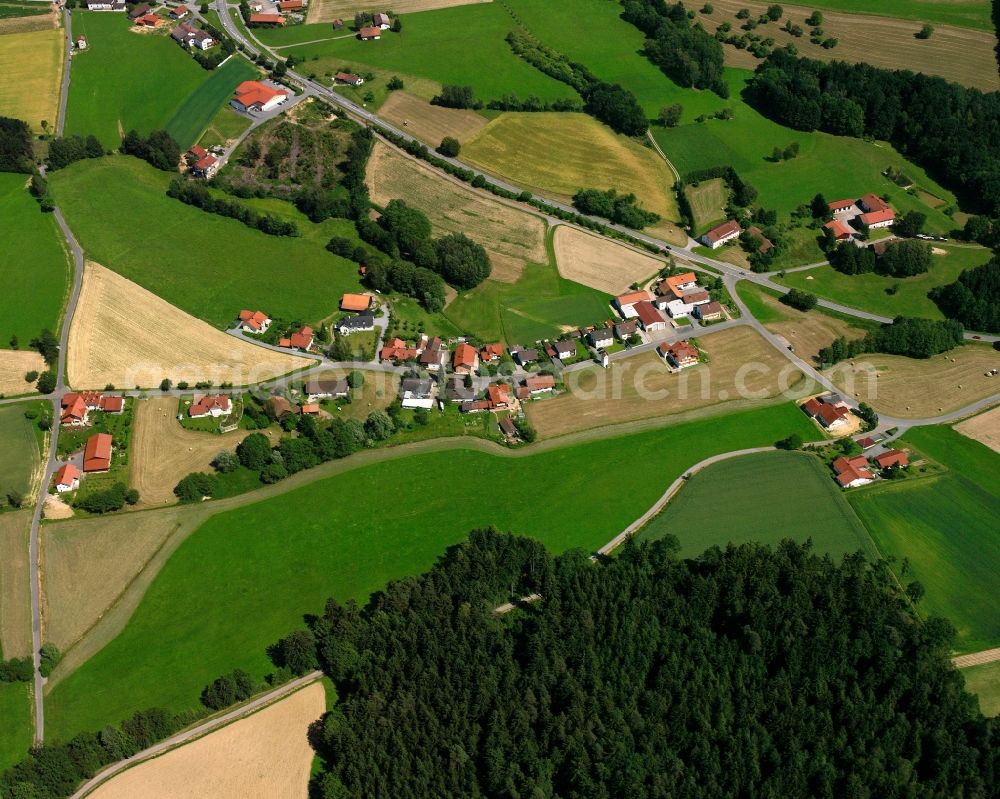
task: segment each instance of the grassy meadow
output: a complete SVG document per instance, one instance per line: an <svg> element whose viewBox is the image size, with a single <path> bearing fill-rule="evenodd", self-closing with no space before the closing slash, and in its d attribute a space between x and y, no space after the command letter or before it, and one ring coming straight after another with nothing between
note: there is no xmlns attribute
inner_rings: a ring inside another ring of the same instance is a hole
<svg viewBox="0 0 1000 799"><path fill-rule="evenodd" d="M984 715L991 716L1000 715L1000 660L995 662L971 667L962 670L962 674L965 679L967 689L978 696L980 708Z"/></svg>
<svg viewBox="0 0 1000 799"><path fill-rule="evenodd" d="M240 56L234 56L224 65L209 73L209 77L190 94L177 109L164 127L184 150L196 143L206 129L221 111L228 110L228 101L236 86L243 81L255 78L258 74L257 69Z"/></svg>
<svg viewBox="0 0 1000 799"><path fill-rule="evenodd" d="M42 406L42 402L21 403L0 406L0 452L4 454L0 461L0 496L9 491L16 491L24 495L30 489L32 475L40 459L39 445L35 422L26 418L24 414L30 408L37 412Z"/></svg>
<svg viewBox="0 0 1000 799"><path fill-rule="evenodd" d="M0 172L0 217L3 221L3 243L0 247L0 276L5 290L0 293L0 349L9 347L11 337L16 335L22 348L45 327L58 331L69 278L69 263L61 233L52 215L42 213L37 202L26 189L28 175Z"/></svg>
<svg viewBox="0 0 1000 799"><path fill-rule="evenodd" d="M828 300L891 318L901 315L943 320L943 314L927 295L932 288L954 282L963 270L971 269L988 261L993 253L984 248L969 246L951 246L935 242L933 247L944 250L946 254L932 256L932 267L927 273L909 278L896 278L877 275L873 273L860 275L844 275L829 266L819 267L805 271L788 273L783 277L775 277L776 281L787 286L802 289ZM887 292L894 287L898 290L893 295Z"/></svg>
<svg viewBox="0 0 1000 799"><path fill-rule="evenodd" d="M124 132L134 128L144 134L164 127L202 83L208 82L211 73L205 71L165 33L143 34L132 32L127 19L121 14L75 10L73 14L73 34L85 34L89 42L87 50L74 58L68 99L65 134L96 135L106 148L117 148Z"/></svg>
<svg viewBox="0 0 1000 799"><path fill-rule="evenodd" d="M701 182L698 186L690 185L686 186L684 190L692 212L694 229L691 235L699 235L709 228L725 219L725 209L728 199L728 189L725 182L720 178Z"/></svg>
<svg viewBox="0 0 1000 799"><path fill-rule="evenodd" d="M985 0L881 0L877 4L864 0L812 0L807 4L809 8L821 10L833 10L851 13L870 14L931 23L945 24L982 30L992 30L993 26L990 14L990 3Z"/></svg>
<svg viewBox="0 0 1000 799"><path fill-rule="evenodd" d="M314 226L287 203L274 200L256 201L248 204L282 210L282 215L296 220L302 236L295 238L269 236L228 218L212 215L168 197L164 194L172 176L132 157L114 156L77 163L52 175L52 191L88 257L138 283L184 311L218 326L228 325L242 307L259 307L274 317L314 323L336 311L342 293L359 289L356 264L327 252L323 247L332 235L356 235L351 224L335 219ZM127 208L136 219L155 220L151 225L109 225L104 217L92 213L94 196L113 196L117 207Z"/></svg>
<svg viewBox="0 0 1000 799"><path fill-rule="evenodd" d="M246 117L239 114L227 104L221 107L208 123L199 143L203 147L208 148L215 145L224 145L228 140L238 138L247 128L251 123Z"/></svg>
<svg viewBox="0 0 1000 799"><path fill-rule="evenodd" d="M301 623L302 614L318 612L327 597L364 599L388 581L426 569L447 546L461 540L470 529L488 524L536 537L557 553L573 546L592 550L608 540L651 505L673 479L693 463L713 453L769 443L794 431L811 436L808 419L789 404L561 447L544 447L511 458L469 450L430 452L367 465L213 517L181 545L156 578L123 631L111 643L54 687L47 699L48 733L56 740L121 719L137 707L161 706L176 710L194 706L202 686L218 675L240 666L260 677L272 668L265 655L266 646ZM481 475L504 490L505 502L469 500L469 475ZM592 466L627 462L628 468L606 470L596 491ZM392 499L369 504L364 498L388 493ZM564 499L553 501L554 485Z"/></svg>
<svg viewBox="0 0 1000 799"><path fill-rule="evenodd" d="M1000 454L943 426L915 428L907 432L901 442L949 469L942 475L907 479L849 493L849 500L884 554L896 557L897 574L905 557L910 567L903 581L920 580L927 592L919 606L921 613L947 617L958 630L957 649L961 652L976 651L1000 645L1000 619L995 612L1000 568L1000 538L995 521L1000 517Z"/></svg>
<svg viewBox="0 0 1000 799"><path fill-rule="evenodd" d="M871 538L821 461L813 455L794 452L769 452L749 455L717 463L694 475L662 512L643 529L640 538L656 539L672 533L680 541L682 556L695 556L714 544L757 542L773 545L786 538L801 540L811 538L817 553L828 553L835 557L860 550L870 557L876 556Z"/></svg>
<svg viewBox="0 0 1000 799"><path fill-rule="evenodd" d="M33 737L32 704L30 694L29 684L20 682L12 683L0 682L0 750L0 772L4 771L25 757L32 745Z"/></svg>
<svg viewBox="0 0 1000 799"><path fill-rule="evenodd" d="M0 107L5 115L25 120L35 132L43 132L42 121L46 122L50 130L54 130L58 113L59 92L62 76L64 49L64 38L62 29L47 29L3 34L0 43L0 75L4 76L0 84ZM44 6L46 14L50 7Z"/></svg>

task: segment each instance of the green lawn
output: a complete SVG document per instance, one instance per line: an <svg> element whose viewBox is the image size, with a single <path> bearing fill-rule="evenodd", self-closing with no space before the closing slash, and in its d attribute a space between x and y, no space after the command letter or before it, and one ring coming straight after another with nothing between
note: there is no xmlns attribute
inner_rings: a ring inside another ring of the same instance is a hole
<svg viewBox="0 0 1000 799"><path fill-rule="evenodd" d="M693 463L713 453L769 443L792 432L812 436L808 419L789 404L542 451L518 459L460 450L420 454L371 464L212 518L181 545L152 584L123 632L77 671L56 685L47 699L48 733L56 740L121 719L138 707L161 706L176 710L193 706L202 687L216 676L240 666L260 677L270 669L264 647L301 623L302 614L319 612L326 597L362 600L389 580L426 570L445 547L462 539L470 529L487 524L537 537L557 553L573 546L592 550L611 538L651 505L673 479ZM495 485L503 499L483 501L477 485ZM595 465L602 464L600 481L593 480Z"/></svg>
<svg viewBox="0 0 1000 799"><path fill-rule="evenodd" d="M4 289L0 294L0 348L7 348L12 336L16 335L21 346L26 348L29 341L45 327L57 332L61 323L60 317L68 286L69 264L60 231L52 215L42 213L37 202L25 188L29 176L0 172L0 217L3 221L2 245L0 249L0 275Z"/></svg>
<svg viewBox="0 0 1000 799"><path fill-rule="evenodd" d="M937 184L921 169L907 161L887 143L791 130L769 120L747 105L740 97L741 88L752 73L742 70L726 69L731 96L725 100L713 95L713 111L728 108L733 112L733 119L696 123L687 113L683 118L684 124L672 129L654 128L654 137L682 175L695 170L728 164L759 191L758 202L765 208L775 209L784 219L798 205L809 202L816 193L822 193L828 200L857 196L870 191L880 194L887 193L899 214L915 208L926 214L928 232L948 233L956 224L938 208L932 208L894 184L881 174L890 165L899 168L920 186L950 204L955 202L954 195ZM794 141L800 144L800 154L793 160L776 163L768 160L775 146L784 147Z"/></svg>
<svg viewBox="0 0 1000 799"><path fill-rule="evenodd" d="M184 150L196 143L217 114L228 108L228 102L236 86L243 81L258 77L257 69L240 56L234 56L228 60L226 64L209 73L210 77L199 85L180 105L166 124L165 128Z"/></svg>
<svg viewBox="0 0 1000 799"><path fill-rule="evenodd" d="M65 129L66 134L95 134L106 148L117 148L124 133L133 128L144 134L164 127L174 114L210 75L166 34L140 34L130 31L128 20L121 14L73 10L73 33L86 35L89 45L87 51L73 60Z"/></svg>
<svg viewBox="0 0 1000 799"><path fill-rule="evenodd" d="M776 299L780 297L778 293L746 280L741 280L736 285L736 292L746 305L752 316L762 323L770 323L787 321L794 317L789 314L783 313L781 309L775 308L770 304L765 303L761 298L765 295Z"/></svg>
<svg viewBox="0 0 1000 799"><path fill-rule="evenodd" d="M33 737L32 706L28 683L0 683L0 749L0 772L4 771L25 757L31 747Z"/></svg>
<svg viewBox="0 0 1000 799"><path fill-rule="evenodd" d="M323 247L332 235L347 235L357 242L352 223L334 219L315 226L289 204L274 200L258 201L296 221L302 234L299 238L273 237L249 228L235 220L212 215L165 196L171 176L131 157L115 156L77 163L52 175L52 191L88 257L134 281L187 312L220 326L229 324L242 307L260 307L273 317L315 323L335 312L343 292L359 290L357 265L326 251ZM93 213L94 197L102 197L147 224L109 224L104 216Z"/></svg>
<svg viewBox="0 0 1000 799"><path fill-rule="evenodd" d="M905 435L903 442L951 470L943 475L886 484L850 493L849 499L884 554L896 556L898 569L904 556L909 562L909 571L903 581L918 579L927 590L920 606L921 612L947 617L958 630L957 648L961 651L975 651L1000 645L1000 619L996 612L996 599L1000 590L1000 534L996 525L1000 514L1000 455L944 426L914 428Z"/></svg>
<svg viewBox="0 0 1000 799"><path fill-rule="evenodd" d="M728 201L728 188L722 178L700 182L699 186L689 185L684 188L692 214L694 229L692 235L699 234L725 219L725 207Z"/></svg>
<svg viewBox="0 0 1000 799"><path fill-rule="evenodd" d="M209 122L199 142L200 145L206 148L216 145L223 145L227 140L238 138L251 124L249 119L238 113L227 104L221 107Z"/></svg>
<svg viewBox="0 0 1000 799"><path fill-rule="evenodd" d="M741 457L715 464L694 475L660 515L653 519L641 533L641 537L655 539L671 533L680 541L682 555L693 556L716 544L754 542L774 544L786 538L801 540L811 538L817 552L839 556L862 549L868 557L876 557L869 535L820 460L811 454L790 452L771 452Z"/></svg>
<svg viewBox="0 0 1000 799"><path fill-rule="evenodd" d="M29 408L39 411L44 403L37 401L0 406L0 487L0 497L4 497L8 491L15 491L23 495L29 491L33 471L40 458L38 438L35 421L27 419L24 414ZM1 502L6 505L5 497Z"/></svg>
<svg viewBox="0 0 1000 799"><path fill-rule="evenodd" d="M965 679L967 689L978 696L980 708L984 715L991 716L1000 715L1000 660L995 662L963 669L961 673Z"/></svg>
<svg viewBox="0 0 1000 799"><path fill-rule="evenodd" d="M787 273L784 278L776 277L776 281L788 286L803 289L820 297L856 308L892 318L898 315L915 316L943 320L943 315L927 295L931 288L954 282L962 271L983 264L991 258L991 252L985 248L964 246L952 246L934 243L935 247L946 250L947 254L933 256L931 270L925 274L903 279L879 276L873 273L861 275L844 275L827 266L800 272ZM897 293L889 295L887 290L898 285Z"/></svg>
<svg viewBox="0 0 1000 799"><path fill-rule="evenodd" d="M811 9L837 11L893 17L924 22L946 24L983 30L993 31L993 26L990 15L990 3L985 0L881 0L877 3L873 3L868 0L815 0L802 4Z"/></svg>
<svg viewBox="0 0 1000 799"><path fill-rule="evenodd" d="M267 44L283 46L279 53L307 59L301 70L320 74L339 67L343 62L352 62L433 80L443 84L471 85L484 102L513 92L523 98L534 95L546 100L578 97L571 88L547 76L514 55L504 38L516 25L502 4L497 2L469 5L405 15L402 33L385 32L380 40L364 42L343 32L334 32L329 23L292 26L282 29L256 30L255 34ZM318 39L329 39L315 44L297 44Z"/></svg>

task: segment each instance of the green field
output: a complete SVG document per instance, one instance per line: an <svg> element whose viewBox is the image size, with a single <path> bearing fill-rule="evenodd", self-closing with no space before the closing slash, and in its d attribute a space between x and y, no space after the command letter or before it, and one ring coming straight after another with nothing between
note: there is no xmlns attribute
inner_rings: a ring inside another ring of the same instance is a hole
<svg viewBox="0 0 1000 799"><path fill-rule="evenodd" d="M256 69L240 56L234 56L228 60L226 64L209 73L210 77L199 85L181 104L166 124L165 128L184 150L195 143L220 111L227 109L229 99L237 85L243 81L255 78L258 74Z"/></svg>
<svg viewBox="0 0 1000 799"><path fill-rule="evenodd" d="M261 29L253 32L266 44L281 46L280 54L308 60L302 71L321 73L337 68L345 61L360 63L406 75L428 78L443 84L472 85L478 98L485 101L513 93L523 97L534 95L546 100L577 97L571 88L545 75L514 55L504 38L516 25L501 3L484 3L405 15L403 32L399 33L385 32L380 40L363 42L352 36L344 37L342 32L334 32L329 23L292 26L282 29ZM327 39L313 44L299 43Z"/></svg>
<svg viewBox="0 0 1000 799"><path fill-rule="evenodd" d="M764 302L761 298L767 296L777 299L780 295L776 292L746 280L741 280L736 285L736 292L746 305L752 316L762 323L770 323L787 321L793 317L789 314L783 313L781 309L775 308L770 304Z"/></svg>
<svg viewBox="0 0 1000 799"><path fill-rule="evenodd" d="M990 2L986 0L881 0L877 3L873 3L868 0L816 0L802 5L815 9L884 16L992 31L993 25L990 15Z"/></svg>
<svg viewBox="0 0 1000 799"><path fill-rule="evenodd" d="M686 186L684 191L691 209L694 229L691 235L697 235L725 219L725 209L728 199L728 190L724 181L720 178L701 182L698 186L690 185Z"/></svg>
<svg viewBox="0 0 1000 799"><path fill-rule="evenodd" d="M517 283L506 283L489 280L472 290L459 295L444 310L444 315L459 331L475 333L481 338L526 344L542 339L558 336L564 326L577 327L600 321L608 316L608 297L599 291L562 278L554 266L528 263Z"/></svg>
<svg viewBox="0 0 1000 799"><path fill-rule="evenodd" d="M248 118L238 113L227 104L218 109L215 115L208 123L199 143L203 147L207 148L217 145L224 145L227 140L238 138L251 124Z"/></svg>
<svg viewBox="0 0 1000 799"><path fill-rule="evenodd" d="M1000 534L996 525L1000 514L1000 454L945 427L919 427L906 433L903 442L951 470L942 475L886 484L849 493L849 500L884 554L895 556L897 570L905 556L909 562L909 572L902 580L920 580L927 592L919 607L922 613L947 617L958 630L957 648L961 651L976 651L1000 645L1000 619L996 612L996 599L1000 590Z"/></svg>
<svg viewBox="0 0 1000 799"><path fill-rule="evenodd" d="M978 696L980 708L984 715L991 716L1000 715L1000 660L995 662L967 668L962 670L962 674L965 679L967 689Z"/></svg>
<svg viewBox="0 0 1000 799"><path fill-rule="evenodd" d="M875 558L875 551L867 532L820 460L811 454L790 452L769 452L744 456L715 464L694 475L662 512L643 529L640 537L654 539L671 533L679 539L683 556L694 556L715 544L754 542L774 544L786 538L798 540L812 539L816 551L837 557L860 550Z"/></svg>
<svg viewBox="0 0 1000 799"><path fill-rule="evenodd" d="M927 295L932 288L954 282L963 270L973 268L987 262L993 254L985 248L966 246L952 246L934 243L935 247L947 250L947 255L933 255L931 270L924 274L909 278L882 277L873 273L860 275L844 275L827 266L805 271L788 273L783 277L775 277L776 281L786 286L800 288L816 295L845 305L892 318L898 315L943 319L943 315ZM899 288L894 295L886 292L894 286Z"/></svg>
<svg viewBox="0 0 1000 799"><path fill-rule="evenodd" d="M342 293L359 289L356 264L326 252L323 245L334 235L356 237L352 223L334 219L314 226L287 203L275 200L254 201L253 206L283 209L282 215L296 220L302 236L295 238L269 236L233 220L203 212L164 195L171 176L131 157L114 156L79 162L52 175L52 191L88 257L138 283L186 312L220 326L230 323L241 307L260 307L273 317L315 323L336 311ZM150 221L149 225L109 224L104 216L93 213L94 197L112 197L115 207L128 209L132 218Z"/></svg>
<svg viewBox="0 0 1000 799"><path fill-rule="evenodd" d="M28 683L0 683L0 757L0 773L25 757L32 744L33 735L32 708Z"/></svg>
<svg viewBox="0 0 1000 799"><path fill-rule="evenodd" d="M117 148L124 132L134 128L144 134L163 128L201 84L209 80L209 75L167 35L131 33L127 19L121 14L75 10L73 14L73 35L85 34L89 43L87 51L74 58L68 99L65 134L96 135L107 149Z"/></svg>
<svg viewBox="0 0 1000 799"><path fill-rule="evenodd" d="M3 221L3 243L0 247L0 276L4 289L0 294L0 348L7 348L12 336L17 335L21 347L25 347L45 327L57 332L68 284L69 264L61 234L52 215L42 213L37 202L25 188L29 176L0 172L0 217Z"/></svg>
<svg viewBox="0 0 1000 799"><path fill-rule="evenodd" d="M31 408L37 412L42 406L42 402L18 403L10 405L0 406L0 486L0 497L4 497L7 491L16 491L23 495L27 493L31 485L31 477L40 457L38 438L35 423L25 417L25 411ZM2 502L6 506L6 498Z"/></svg>
<svg viewBox="0 0 1000 799"><path fill-rule="evenodd" d="M693 463L713 453L769 443L794 431L811 436L809 420L789 404L567 446L541 448L517 458L466 450L431 452L368 465L212 518L182 544L156 578L123 632L89 661L56 685L47 699L48 731L56 740L121 719L137 707L160 706L178 710L194 705L201 688L216 676L240 666L260 676L270 669L264 647L300 623L302 614L318 612L327 596L362 600L391 579L425 570L446 546L462 539L474 527L490 524L539 538L556 553L570 547L595 548L607 541L650 506L674 478ZM501 490L503 501L482 501L482 484ZM592 476L599 466L602 477L596 484Z"/></svg>
<svg viewBox="0 0 1000 799"><path fill-rule="evenodd" d="M800 204L809 202L816 193L821 193L829 200L858 196L869 191L890 196L893 205L900 214L912 209L926 213L928 232L948 233L956 225L941 209L944 205L955 203L954 196L928 177L923 170L908 162L888 144L815 132L795 131L768 120L740 99L740 91L751 73L742 70L726 69L731 96L725 100L714 95L714 110L731 109L734 118L696 123L685 114L682 125L672 129L654 128L654 137L682 175L695 170L724 165L733 166L744 180L752 184L759 192L758 203L785 216ZM881 174L890 165L900 169L921 187L945 202L934 209L894 184ZM794 141L800 144L800 154L792 160L776 163L768 160L775 146L784 147Z"/></svg>

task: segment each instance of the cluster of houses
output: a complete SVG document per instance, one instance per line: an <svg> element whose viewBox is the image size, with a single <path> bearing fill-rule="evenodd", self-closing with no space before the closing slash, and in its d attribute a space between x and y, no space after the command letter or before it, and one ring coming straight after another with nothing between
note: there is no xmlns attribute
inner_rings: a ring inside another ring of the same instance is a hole
<svg viewBox="0 0 1000 799"><path fill-rule="evenodd" d="M735 220L728 220L705 232L699 239L702 244L714 250L740 238L743 232L740 223ZM774 248L773 242L769 240L759 227L752 225L745 230L749 235L760 240L757 250L760 254L765 254Z"/></svg>
<svg viewBox="0 0 1000 799"><path fill-rule="evenodd" d="M648 333L666 329L667 319L662 312L666 311L670 318L676 319L684 317L693 316L703 321L712 321L724 318L724 310L722 304L712 300L709 292L699 286L694 272L687 272L663 278L657 285L654 294L646 290L633 291L616 297L612 304L624 321L635 320L639 328Z"/></svg>
<svg viewBox="0 0 1000 799"><path fill-rule="evenodd" d="M187 22L183 22L174 28L170 35L177 42L184 47L201 49L203 51L208 50L218 42L206 31L202 30Z"/></svg>
<svg viewBox="0 0 1000 799"><path fill-rule="evenodd" d="M197 177L210 178L217 172L221 165L220 158L199 145L194 145L186 152L186 158L190 174Z"/></svg>
<svg viewBox="0 0 1000 799"><path fill-rule="evenodd" d="M252 311L248 309L244 309L239 312L237 326L242 332L255 335L261 335L267 332L273 320L260 310ZM297 330L292 332L278 340L278 346L285 348L306 351L310 351L315 343L315 335L313 329L307 325L303 325Z"/></svg>
<svg viewBox="0 0 1000 799"><path fill-rule="evenodd" d="M870 461L864 454L852 457L842 456L833 461L831 465L837 482L844 489L857 487L873 482L876 478L873 467L883 473L893 469L904 469L909 465L908 454L895 448L874 456Z"/></svg>
<svg viewBox="0 0 1000 799"><path fill-rule="evenodd" d="M124 412L125 404L124 397L115 395L105 395L99 392L85 392L79 393L71 392L63 395L61 402L60 424L64 426L79 427L89 425L89 413L96 410L111 414L119 415Z"/></svg>
<svg viewBox="0 0 1000 799"><path fill-rule="evenodd" d="M372 40L379 40L383 31L389 29L393 23L388 13L381 12L372 15L372 24L360 27L357 37L363 41ZM334 25L336 28L336 21Z"/></svg>
<svg viewBox="0 0 1000 799"><path fill-rule="evenodd" d="M189 417L193 419L206 418L218 418L231 415L233 408L231 397L224 395L217 395L195 394L187 411Z"/></svg>
<svg viewBox="0 0 1000 799"><path fill-rule="evenodd" d="M229 104L238 112L258 114L268 112L289 100L289 90L279 86L272 86L260 81L248 81L241 82L237 87Z"/></svg>
<svg viewBox="0 0 1000 799"><path fill-rule="evenodd" d="M844 430L850 427L852 423L852 415L849 407L838 394L814 397L807 400L800 406L806 414L820 425L823 429L833 432Z"/></svg>
<svg viewBox="0 0 1000 799"><path fill-rule="evenodd" d="M84 448L82 462L82 470L73 463L66 463L57 470L54 477L54 488L59 494L78 490L83 474L106 472L110 470L113 451L113 440L111 435L107 433L96 433L88 438Z"/></svg>
<svg viewBox="0 0 1000 799"><path fill-rule="evenodd" d="M827 204L833 218L823 226L837 242L855 239L855 233L890 227L895 221L895 212L887 202L873 193L868 193L858 199L841 199Z"/></svg>

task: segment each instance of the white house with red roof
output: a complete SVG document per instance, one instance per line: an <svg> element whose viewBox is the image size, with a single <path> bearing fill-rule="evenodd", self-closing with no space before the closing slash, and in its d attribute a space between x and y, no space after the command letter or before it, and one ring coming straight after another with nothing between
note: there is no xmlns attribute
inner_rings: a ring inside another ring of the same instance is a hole
<svg viewBox="0 0 1000 799"><path fill-rule="evenodd" d="M112 444L113 440L111 435L106 433L97 433L87 440L84 451L83 472L98 472L109 471L113 449Z"/></svg>
<svg viewBox="0 0 1000 799"><path fill-rule="evenodd" d="M74 464L65 464L56 472L55 479L55 488L58 493L64 493L75 490L79 488L82 472Z"/></svg>
<svg viewBox="0 0 1000 799"><path fill-rule="evenodd" d="M842 456L831 463L837 479L842 488L852 488L870 483L875 479L869 467L867 459L863 456L850 457Z"/></svg>
<svg viewBox="0 0 1000 799"><path fill-rule="evenodd" d="M636 304L643 302L649 302L652 298L650 292L643 290L626 293L615 298L612 303L621 316L626 319L637 317Z"/></svg>
<svg viewBox="0 0 1000 799"><path fill-rule="evenodd" d="M279 346L293 349L308 350L311 348L314 342L314 332L310 326L304 325L299 330L292 333L289 337L280 339Z"/></svg>
<svg viewBox="0 0 1000 799"><path fill-rule="evenodd" d="M259 310L253 311L244 309L240 311L239 316L240 326L243 332L255 334L261 334L267 331L273 321L263 312Z"/></svg>
<svg viewBox="0 0 1000 799"><path fill-rule="evenodd" d="M700 237L701 242L712 249L716 249L731 241L735 240L740 236L741 230L739 223L734 220L729 220L711 229Z"/></svg>
<svg viewBox="0 0 1000 799"><path fill-rule="evenodd" d="M188 417L193 418L201 418L208 416L215 418L229 415L232 411L232 402L230 396L220 395L213 395L195 394L191 404L188 409Z"/></svg>
<svg viewBox="0 0 1000 799"><path fill-rule="evenodd" d="M244 81L236 87L231 104L236 110L246 113L263 113L269 111L287 101L289 94L289 90L273 88L259 81Z"/></svg>

